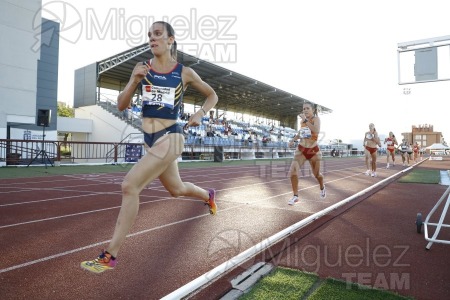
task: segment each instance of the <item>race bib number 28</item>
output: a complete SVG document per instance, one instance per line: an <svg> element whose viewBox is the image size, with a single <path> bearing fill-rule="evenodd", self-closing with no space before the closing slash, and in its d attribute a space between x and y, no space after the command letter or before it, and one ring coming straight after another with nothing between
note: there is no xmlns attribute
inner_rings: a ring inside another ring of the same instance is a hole
<svg viewBox="0 0 450 300"><path fill-rule="evenodd" d="M173 109L174 105L175 97L175 88L169 87L162 87L158 86L144 85L143 88L142 100L146 102L146 105L154 105L163 106L168 108Z"/></svg>

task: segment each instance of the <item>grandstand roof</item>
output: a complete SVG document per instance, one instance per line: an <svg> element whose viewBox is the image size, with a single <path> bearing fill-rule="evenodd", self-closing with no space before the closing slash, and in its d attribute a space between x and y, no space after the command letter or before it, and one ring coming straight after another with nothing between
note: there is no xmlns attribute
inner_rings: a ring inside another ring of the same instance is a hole
<svg viewBox="0 0 450 300"><path fill-rule="evenodd" d="M218 95L219 101L215 108L227 111L233 111L278 120L282 122L293 124L305 101L310 101L296 95L230 70L182 52L178 50L178 61L183 64L194 69L203 80L212 86ZM98 75L98 87L120 90L127 84L131 71L138 62L144 61L153 57L148 44L144 44L103 60L97 63ZM204 101L204 97L193 89L187 89L183 99L187 103L201 105ZM332 110L318 104L322 113L330 113Z"/></svg>

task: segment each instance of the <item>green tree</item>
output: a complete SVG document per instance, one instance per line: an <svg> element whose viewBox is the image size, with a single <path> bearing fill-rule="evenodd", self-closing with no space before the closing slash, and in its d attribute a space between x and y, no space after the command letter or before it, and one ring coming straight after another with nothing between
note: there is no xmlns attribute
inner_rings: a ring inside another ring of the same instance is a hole
<svg viewBox="0 0 450 300"><path fill-rule="evenodd" d="M66 103L62 102L58 102L57 105L57 115L61 117L66 117L73 118L74 116L74 109L69 107ZM71 151L69 147L67 146L67 142L71 134L69 133L64 133L64 141L62 145L61 146L61 154L64 155L70 155Z"/></svg>
<svg viewBox="0 0 450 300"><path fill-rule="evenodd" d="M57 115L61 117L68 117L73 118L74 116L74 109L69 107L66 103L62 102L58 102L57 105Z"/></svg>

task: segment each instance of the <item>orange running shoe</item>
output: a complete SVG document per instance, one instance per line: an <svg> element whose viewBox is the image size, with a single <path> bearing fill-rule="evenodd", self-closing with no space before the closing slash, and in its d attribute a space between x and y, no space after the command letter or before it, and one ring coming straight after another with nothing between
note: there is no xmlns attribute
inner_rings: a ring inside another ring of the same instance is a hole
<svg viewBox="0 0 450 300"><path fill-rule="evenodd" d="M209 189L209 198L207 202L205 202L205 205L208 205L209 207L210 214L215 215L217 214L217 206L215 200L216 191L213 189Z"/></svg>

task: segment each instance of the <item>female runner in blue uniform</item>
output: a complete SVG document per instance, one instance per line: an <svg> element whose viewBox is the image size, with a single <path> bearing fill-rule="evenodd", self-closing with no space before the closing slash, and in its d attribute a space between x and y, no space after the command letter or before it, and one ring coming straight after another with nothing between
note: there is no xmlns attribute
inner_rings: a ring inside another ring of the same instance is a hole
<svg viewBox="0 0 450 300"><path fill-rule="evenodd" d="M205 190L191 183L183 182L180 177L177 163L177 159L182 153L184 146L183 129L176 123L184 91L190 86L202 94L206 99L202 108L192 115L188 122L188 126L198 126L203 116L216 105L218 98L214 90L198 76L195 71L178 63L176 59L176 48L175 33L171 25L165 22L160 21L152 24L148 33L150 47L154 56L152 60L139 63L135 66L128 83L118 97L118 109L122 111L127 108L137 88L141 88L143 101L142 126L146 148L146 153L124 178L122 185L122 203L113 235L108 247L94 260L81 262L81 267L95 273L100 273L115 267L119 250L134 222L139 208L139 193L157 177L173 197L186 196L200 199L209 206L210 213L215 215L217 210L215 199L215 189Z"/></svg>

